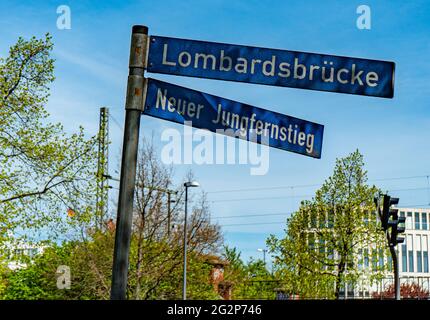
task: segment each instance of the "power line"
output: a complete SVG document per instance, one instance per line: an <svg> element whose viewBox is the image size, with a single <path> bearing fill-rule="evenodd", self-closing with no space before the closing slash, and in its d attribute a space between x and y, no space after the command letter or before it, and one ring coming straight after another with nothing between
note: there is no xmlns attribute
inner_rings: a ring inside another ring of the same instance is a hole
<svg viewBox="0 0 430 320"><path fill-rule="evenodd" d="M279 200L291 198L305 198L315 196L313 195L284 195L286 196L268 197L260 197L244 198L224 199L214 200L210 200L211 203L224 202L246 201L268 200ZM396 192L407 191L426 190L430 190L427 186L422 188L398 189L387 190L387 192ZM110 186L111 189L119 190L119 188L118 187ZM425 206L430 205L430 202L429 204L415 205L418 206ZM408 206L412 206L414 205L410 205Z"/></svg>
<svg viewBox="0 0 430 320"><path fill-rule="evenodd" d="M212 191L206 192L209 193L218 193L237 192L255 191L266 190L286 189L304 188L309 187L321 186L321 184L311 184L307 185L300 185L282 186L262 187L258 188L254 188L236 189L224 190Z"/></svg>
<svg viewBox="0 0 430 320"><path fill-rule="evenodd" d="M429 204L406 204L404 205L399 205L396 207L401 208L407 208L418 207L422 207L429 206Z"/></svg>
<svg viewBox="0 0 430 320"><path fill-rule="evenodd" d="M284 225L285 223L285 221L280 221L282 222L270 222L252 223L245 223L233 224L229 224L219 225L223 227L238 226L242 226L259 225L272 225L277 224Z"/></svg>
<svg viewBox="0 0 430 320"><path fill-rule="evenodd" d="M219 190L206 192L209 194L210 193L214 194L215 193L222 193L239 192L258 191L265 190L288 189L295 189L300 188L315 187L322 186L322 184L309 184L305 185L299 185L277 186L260 187L256 188L247 188L237 189ZM421 178L427 178L430 176L428 175L420 175L418 176L395 177L382 178L374 179L369 179L369 181L379 181L400 180L414 179Z"/></svg>
<svg viewBox="0 0 430 320"><path fill-rule="evenodd" d="M251 217L270 216L286 216L291 214L292 213L288 213L284 212L286 213L274 213L260 214L256 214L238 215L228 216L212 217L210 218L216 219L220 219L239 218Z"/></svg>
<svg viewBox="0 0 430 320"><path fill-rule="evenodd" d="M122 131L124 131L123 128L119 122L115 119L111 113L109 115L110 117L113 121L121 130Z"/></svg>
<svg viewBox="0 0 430 320"><path fill-rule="evenodd" d="M224 227L239 226L243 226L262 225L269 225L280 224L282 225L286 223L285 221L281 221L277 222L262 222L248 223L244 223L224 224L219 224L219 226ZM411 207L426 206L429 204L409 204L404 206L405 207L409 206ZM232 218L235 217L240 217L259 216L264 216L262 215L245 215L241 216L231 216ZM267 216L272 215L281 215L279 214L267 214Z"/></svg>
<svg viewBox="0 0 430 320"><path fill-rule="evenodd" d="M243 198L223 199L215 200L211 200L212 203L219 202L223 202L244 201L265 200L285 199L288 198L303 198L315 196L313 194L311 195L289 195L273 197L257 197ZM409 191L426 190L430 188L428 187L420 187L422 188L417 188L399 189L395 189L387 190L387 192L396 192Z"/></svg>
<svg viewBox="0 0 430 320"><path fill-rule="evenodd" d="M411 179L424 178L429 176L427 175L418 175L420 176L415 176L397 177L386 178L372 179L368 181L380 181L397 180L404 180Z"/></svg>
<svg viewBox="0 0 430 320"><path fill-rule="evenodd" d="M270 197L266 197L248 198L237 198L233 199L213 200L209 201L213 203L216 202L224 202L243 201L263 200L287 199L285 198L300 198L311 197L314 195L298 195L292 196L287 195L287 196Z"/></svg>
<svg viewBox="0 0 430 320"><path fill-rule="evenodd" d="M408 191L426 190L430 188L428 187L421 187L419 188L414 188L400 189L396 189L386 190L389 192L393 192Z"/></svg>
<svg viewBox="0 0 430 320"><path fill-rule="evenodd" d="M429 177L428 174L426 178L427 178L428 193L428 203L430 206L430 184Z"/></svg>

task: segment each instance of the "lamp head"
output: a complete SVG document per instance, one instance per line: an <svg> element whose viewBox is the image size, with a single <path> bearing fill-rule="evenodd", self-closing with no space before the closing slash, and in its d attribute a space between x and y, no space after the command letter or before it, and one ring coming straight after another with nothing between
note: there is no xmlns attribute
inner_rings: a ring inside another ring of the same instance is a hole
<svg viewBox="0 0 430 320"><path fill-rule="evenodd" d="M201 185L197 182L195 181L191 181L189 182L185 182L184 185L186 187L198 187Z"/></svg>

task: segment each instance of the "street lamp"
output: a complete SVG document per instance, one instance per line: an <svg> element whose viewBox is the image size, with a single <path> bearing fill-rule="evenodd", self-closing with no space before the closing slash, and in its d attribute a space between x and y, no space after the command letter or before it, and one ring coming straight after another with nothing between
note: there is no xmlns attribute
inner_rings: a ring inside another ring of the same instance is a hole
<svg viewBox="0 0 430 320"><path fill-rule="evenodd" d="M171 192L167 192L168 198L167 205L168 203L167 213L168 217L167 224L167 233L168 239L170 239L171 225L171 203L176 203L176 200L172 200L171 197Z"/></svg>
<svg viewBox="0 0 430 320"><path fill-rule="evenodd" d="M263 257L264 265L266 268L266 253L268 250L266 249L258 248L257 251L262 252L263 252Z"/></svg>
<svg viewBox="0 0 430 320"><path fill-rule="evenodd" d="M186 278L187 258L187 212L188 192L188 188L191 187L198 187L200 186L198 182L194 181L192 182L186 182L184 183L185 191L185 208L184 229L183 251L184 260L183 263L183 300L186 300Z"/></svg>

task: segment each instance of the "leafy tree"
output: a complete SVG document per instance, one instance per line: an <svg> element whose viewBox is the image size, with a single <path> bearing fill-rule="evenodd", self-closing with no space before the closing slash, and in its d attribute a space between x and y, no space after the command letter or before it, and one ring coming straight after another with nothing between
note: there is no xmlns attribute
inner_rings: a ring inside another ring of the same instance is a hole
<svg viewBox="0 0 430 320"><path fill-rule="evenodd" d="M170 211L171 225L175 227L168 231L167 224L168 219L166 189L174 189L171 171L157 162L151 145L144 144L140 154L136 192L136 201L130 255L128 287L127 291L129 298L142 299L180 299L182 295L183 237L183 190L177 188L178 192ZM109 299L110 293L115 224L111 221L108 228L85 228L85 236L57 245L50 243L44 253L23 269L7 273L4 299ZM193 299L219 299L210 281L210 265L206 263L206 255L215 253L222 240L218 226L209 222L209 210L206 199L203 195L198 201L189 201L194 204L189 213L188 222L188 298ZM56 286L56 271L59 265L68 265L71 271L71 290L59 290Z"/></svg>
<svg viewBox="0 0 430 320"><path fill-rule="evenodd" d="M64 299L62 292L56 288L56 272L58 265L67 264L70 251L73 246L67 245L62 247L54 244L46 249L43 255L36 257L35 261L24 268L13 271L9 270L2 275L6 277L6 285L3 293L0 298L7 300L13 300L17 299L22 300L61 299Z"/></svg>
<svg viewBox="0 0 430 320"><path fill-rule="evenodd" d="M50 55L53 45L48 34L42 39L32 38L28 41L21 38L10 48L9 55L5 58L0 58L0 244L15 230L26 230L25 234L30 236L30 231L42 230L52 238L67 235L75 228L79 229L83 224L88 225L94 219L91 208L95 205L92 198L95 182L95 138L87 139L82 128L76 133L69 136L65 133L61 124L50 124L45 105L49 96L49 86L54 79L54 62ZM70 206L77 214L73 221L67 220L66 211Z"/></svg>
<svg viewBox="0 0 430 320"><path fill-rule="evenodd" d="M380 258L387 257L386 240L376 217L373 201L374 194L378 191L376 187L367 185L367 173L364 169L363 157L358 150L343 158L337 159L333 175L327 179L311 201L303 201L298 211L291 216L287 223L286 236L281 240L272 235L268 240L268 244L272 251L276 253L275 262L279 277L288 280L285 285L291 293L298 294L303 298L334 298L339 299L341 290L347 285L354 285L360 277L371 272L370 282L381 277L388 266L387 264L379 265Z"/></svg>
<svg viewBox="0 0 430 320"><path fill-rule="evenodd" d="M68 242L58 245L53 244L37 257L26 268L2 273L5 278L3 294L0 291L0 299L23 299L27 300L40 299L95 300L105 300L110 298L111 273L114 239L114 233L110 231L103 232L99 231L91 236L91 240L85 241L81 240ZM140 279L142 291L145 295L138 298L149 299L179 299L182 294L182 259L172 262L173 268L167 259L172 255L169 251L176 251L178 248L172 248L154 241L151 245L147 245L147 258L163 260L168 273L161 270L162 276L157 276L154 283L154 275L148 272ZM210 274L211 266L206 263L205 256L192 251L189 256L187 273L188 299L219 299L210 282ZM61 265L66 265L70 267L71 275L71 289L57 289L57 268ZM129 280L129 293L133 293L135 285L132 273ZM158 260L152 263L157 266ZM132 249L136 250L135 243ZM132 265L136 262L132 260ZM149 263L145 260L145 264Z"/></svg>
<svg viewBox="0 0 430 320"><path fill-rule="evenodd" d="M192 300L196 299L203 300L209 299L214 300L221 299L210 281L210 273L212 269L212 265L208 264L206 260L207 256L194 252L188 254L187 273L187 299ZM182 299L183 273L183 266L181 262L175 268L171 268L169 273L160 278L157 286L153 288L153 290L146 292L148 293L146 299Z"/></svg>
<svg viewBox="0 0 430 320"><path fill-rule="evenodd" d="M7 282L6 275L8 271L8 269L7 264L5 259L2 259L0 256L0 300L4 293L7 287Z"/></svg>
<svg viewBox="0 0 430 320"><path fill-rule="evenodd" d="M138 159L132 244L131 245L129 280L129 296L135 299L150 299L160 294L178 299L181 297L182 282L178 282L171 278L171 274L181 270L183 262L183 255L184 193L183 182L177 187L172 184L173 174L171 167L162 165L156 155L153 143L143 140ZM204 193L197 201L193 201L193 196L189 196L189 204L195 204L190 210L187 222L188 226L187 234L188 256L193 257L199 261L207 254L216 254L222 240L219 226L210 222L210 211ZM168 190L176 192L171 197L175 202L170 205L170 213L167 194ZM170 278L172 284L171 288L167 290L165 279ZM166 292L159 289L161 282L166 288ZM188 174L187 181L193 180L192 174ZM182 279L182 275L178 275L178 280ZM205 274L206 279L206 283L209 275ZM190 292L190 298L194 294ZM189 263L190 269L193 264Z"/></svg>
<svg viewBox="0 0 430 320"><path fill-rule="evenodd" d="M232 283L232 299L275 299L275 290L278 286L280 281L277 280L267 269L263 261L251 259L248 263L244 263L241 258L241 253L235 248L230 248L225 245L223 256L229 263L225 270L225 274L224 279Z"/></svg>

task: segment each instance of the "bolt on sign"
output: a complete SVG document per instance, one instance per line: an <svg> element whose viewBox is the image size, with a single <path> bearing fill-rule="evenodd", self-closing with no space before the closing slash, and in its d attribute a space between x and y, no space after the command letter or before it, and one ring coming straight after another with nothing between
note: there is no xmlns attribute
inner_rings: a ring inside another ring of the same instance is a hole
<svg viewBox="0 0 430 320"><path fill-rule="evenodd" d="M324 126L319 124L227 99L213 95L153 79L148 79L145 106L143 114L182 124L187 124L197 128L206 129L213 132L231 136L249 141L254 142L316 158L321 158L322 143Z"/></svg>
<svg viewBox="0 0 430 320"><path fill-rule="evenodd" d="M394 62L294 51L262 48L238 45L210 42L155 36L150 36L147 71L149 72L252 83L277 86L362 95L386 98L392 98L394 94L394 76L395 66Z"/></svg>

